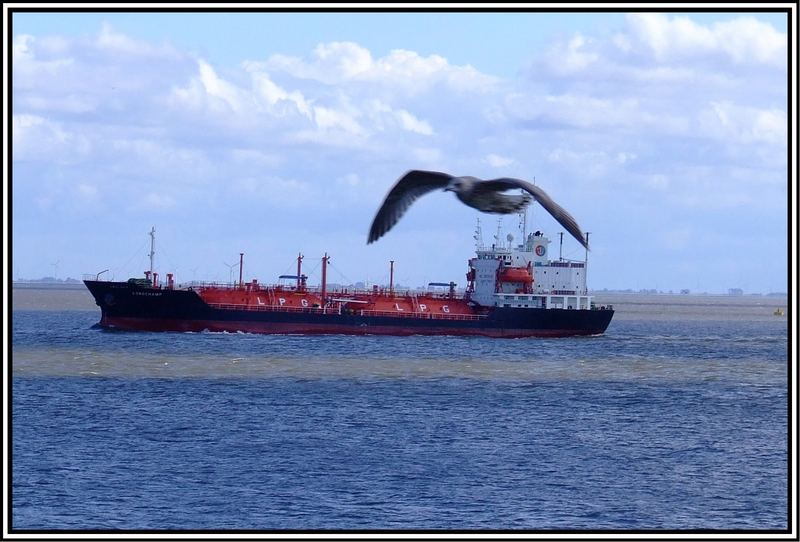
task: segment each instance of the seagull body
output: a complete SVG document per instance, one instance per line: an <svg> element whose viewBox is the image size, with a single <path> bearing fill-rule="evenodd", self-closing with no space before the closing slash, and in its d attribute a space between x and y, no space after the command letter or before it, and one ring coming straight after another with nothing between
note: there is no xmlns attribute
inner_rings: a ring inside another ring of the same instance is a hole
<svg viewBox="0 0 800 542"><path fill-rule="evenodd" d="M470 176L457 177L441 172L418 170L411 170L401 177L389 192L374 219L369 233L368 244L377 240L391 229L415 200L427 193L437 189L454 192L461 202L482 212L498 214L507 214L521 212L532 200L538 202L577 240L588 249L588 244L577 222L566 210L556 203L540 188L526 181L512 178L501 178L489 180L483 180ZM520 189L525 192L520 195L509 195L501 193L512 189Z"/></svg>

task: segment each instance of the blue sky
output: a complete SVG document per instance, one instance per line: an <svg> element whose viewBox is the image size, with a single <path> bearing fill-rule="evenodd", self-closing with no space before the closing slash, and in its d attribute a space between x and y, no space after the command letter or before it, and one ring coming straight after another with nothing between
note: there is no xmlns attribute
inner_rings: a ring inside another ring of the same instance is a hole
<svg viewBox="0 0 800 542"><path fill-rule="evenodd" d="M411 286L452 279L462 285L477 215L447 194L432 193L417 202L395 228L374 245L365 245L368 226L387 189L407 169L431 169L486 178L509 176L532 179L572 213L584 229L592 232L589 281L592 288L651 288L721 293L736 286L755 293L787 290L787 40L785 15L761 13L246 13L33 13L13 14L13 172L12 273L14 277L75 276L110 268L117 280L140 274L147 266L148 230L157 227L157 267L182 279L228 280L228 264L245 252L245 276L267 282L293 269L293 258L302 251L313 282L318 279L318 259L326 250L332 257L334 282L388 281L388 260L395 259L398 281ZM535 206L531 225L558 239L559 226ZM481 215L485 238L496 230L496 216ZM565 238L565 256L583 258L582 248ZM504 230L516 233L516 218L504 219Z"/></svg>

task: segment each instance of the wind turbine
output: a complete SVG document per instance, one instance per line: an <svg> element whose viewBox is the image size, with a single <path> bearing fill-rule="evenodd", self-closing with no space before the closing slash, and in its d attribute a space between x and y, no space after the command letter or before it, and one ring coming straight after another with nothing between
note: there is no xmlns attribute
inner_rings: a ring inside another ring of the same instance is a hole
<svg viewBox="0 0 800 542"><path fill-rule="evenodd" d="M233 284L232 281L232 272L233 268L235 268L239 266L238 262L234 264L229 264L225 262L223 262L225 265L229 267L229 284Z"/></svg>
<svg viewBox="0 0 800 542"><path fill-rule="evenodd" d="M52 278L57 279L58 277L58 269L60 262L60 257L56 262L49 264L54 267L54 277Z"/></svg>

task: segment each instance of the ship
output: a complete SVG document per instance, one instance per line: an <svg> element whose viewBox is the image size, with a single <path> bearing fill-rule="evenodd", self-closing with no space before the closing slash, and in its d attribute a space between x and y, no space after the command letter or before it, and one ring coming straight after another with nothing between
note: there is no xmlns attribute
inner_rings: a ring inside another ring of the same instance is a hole
<svg viewBox="0 0 800 542"><path fill-rule="evenodd" d="M102 280L99 274L83 279L101 311L101 319L96 325L104 329L158 332L234 332L272 334L420 335L447 335L507 338L587 336L604 334L615 312L611 305L597 305L587 290L588 255L582 260L549 257L551 240L541 232L523 233L522 242L514 245L512 234L507 236L507 243L501 242L499 228L493 244L484 246L479 219L475 236L475 255L468 260L465 287L461 290L454 281L429 283L427 288L413 290L394 287L394 261L389 262L389 284L358 288L327 285L327 268L331 260L327 253L321 257L321 283L311 287L302 271L303 255L298 253L296 275L280 275L276 283L262 284L257 279L243 280L244 253L240 253L239 280L224 284L196 282L176 285L174 273L167 273L163 282L153 268L155 228L151 230L150 269L141 277L120 281Z"/></svg>

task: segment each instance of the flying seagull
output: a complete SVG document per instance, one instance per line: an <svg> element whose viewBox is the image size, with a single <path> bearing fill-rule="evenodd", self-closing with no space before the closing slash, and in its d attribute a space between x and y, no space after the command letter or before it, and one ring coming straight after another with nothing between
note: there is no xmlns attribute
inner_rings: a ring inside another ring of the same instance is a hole
<svg viewBox="0 0 800 542"><path fill-rule="evenodd" d="M485 180L470 176L457 177L441 172L418 170L411 170L401 177L389 192L374 219L369 233L368 244L377 240L391 229L415 200L428 192L438 189L454 192L458 199L467 205L483 212L499 214L507 214L519 212L533 200L538 202L577 240L588 250L588 244L575 219L563 208L552 200L541 188L523 180L508 178ZM520 189L526 192L520 195L507 195L501 193L512 189Z"/></svg>

